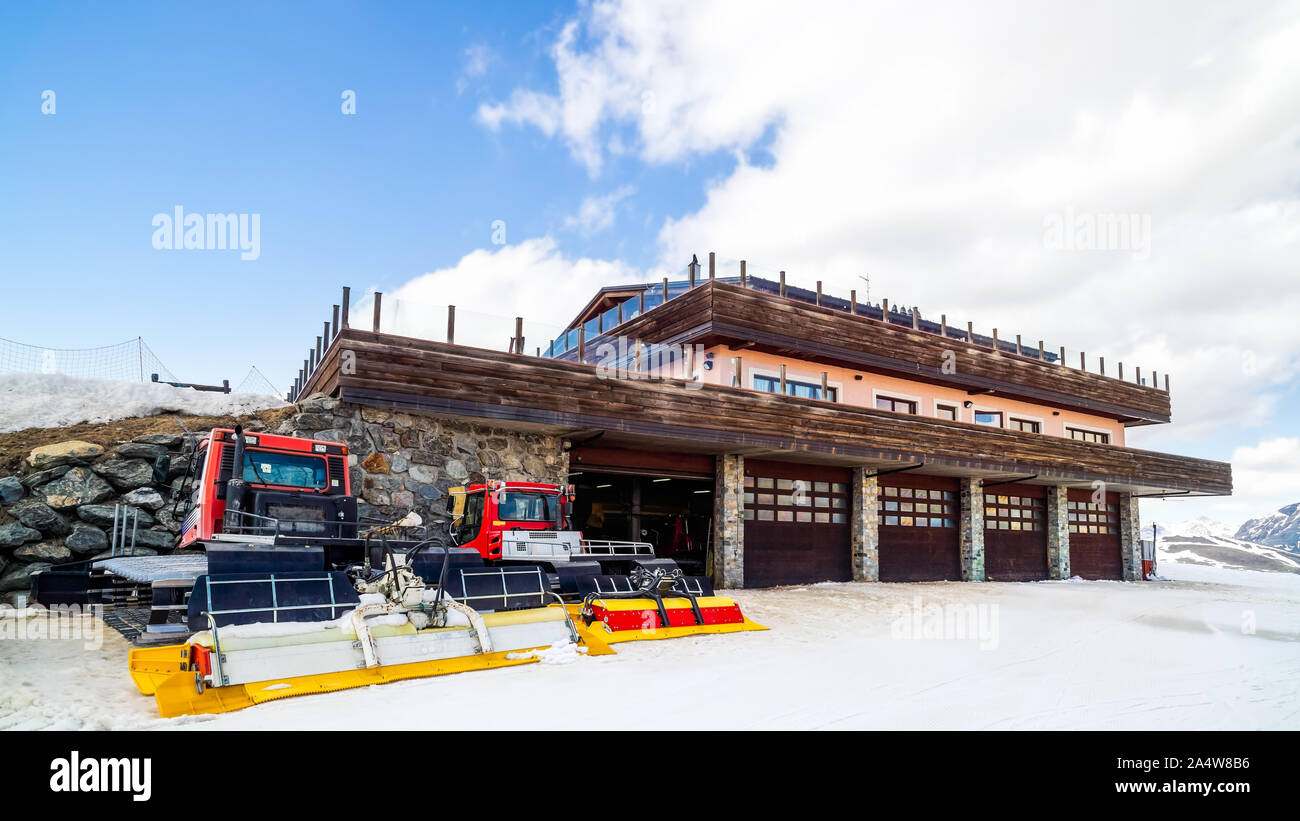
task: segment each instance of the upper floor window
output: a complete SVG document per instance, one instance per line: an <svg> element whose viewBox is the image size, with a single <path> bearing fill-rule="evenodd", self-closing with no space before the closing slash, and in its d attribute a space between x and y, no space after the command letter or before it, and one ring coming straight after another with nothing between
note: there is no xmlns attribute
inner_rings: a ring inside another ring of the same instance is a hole
<svg viewBox="0 0 1300 821"><path fill-rule="evenodd" d="M786 379L786 394L792 396L815 399L825 398L832 402L838 401L838 390L833 387L827 387L826 397L822 396L822 387L818 384ZM755 374L753 378L755 389L772 393L780 393L780 379L777 377Z"/></svg>
<svg viewBox="0 0 1300 821"><path fill-rule="evenodd" d="M959 418L957 406L953 405L937 404L935 414L937 418L953 421L958 421Z"/></svg>
<svg viewBox="0 0 1300 821"><path fill-rule="evenodd" d="M1008 427L1013 430L1017 430L1025 432L1036 433L1041 433L1041 423L1035 420L1021 419L1010 417Z"/></svg>
<svg viewBox="0 0 1300 821"><path fill-rule="evenodd" d="M1002 426L1003 415L1001 412L983 411L975 411L974 418L976 424L1001 428Z"/></svg>
<svg viewBox="0 0 1300 821"><path fill-rule="evenodd" d="M1066 427L1066 431L1069 438L1082 441L1105 444L1109 444L1110 438L1109 433L1088 430L1077 428Z"/></svg>
<svg viewBox="0 0 1300 821"><path fill-rule="evenodd" d="M875 397L875 407L878 409L910 414L916 414L917 410L917 402L912 400L902 399L887 396L879 395Z"/></svg>

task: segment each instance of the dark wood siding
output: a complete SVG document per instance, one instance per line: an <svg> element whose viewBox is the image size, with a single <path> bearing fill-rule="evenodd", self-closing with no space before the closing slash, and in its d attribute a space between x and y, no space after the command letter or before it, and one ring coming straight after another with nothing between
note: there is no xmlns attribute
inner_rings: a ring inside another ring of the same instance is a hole
<svg viewBox="0 0 1300 821"><path fill-rule="evenodd" d="M961 579L958 481L952 478L921 475L908 472L880 476L879 481L879 569L881 581L894 582L956 580Z"/></svg>
<svg viewBox="0 0 1300 821"><path fill-rule="evenodd" d="M601 447L588 445L577 445L570 452L570 471L600 471L651 476L675 476L711 479L715 472L715 457L707 455L674 453L666 451Z"/></svg>
<svg viewBox="0 0 1300 821"><path fill-rule="evenodd" d="M984 488L985 522L985 573L988 581L1030 581L1048 578L1047 538L1045 497L1047 489L1043 486L1016 484L1007 484Z"/></svg>
<svg viewBox="0 0 1300 821"><path fill-rule="evenodd" d="M745 467L744 550L744 587L755 587L852 580L850 513L852 503L850 482L851 471L835 468L746 459Z"/></svg>
<svg viewBox="0 0 1300 821"><path fill-rule="evenodd" d="M348 329L337 337L304 394L320 390L354 403L465 416L492 422L541 426L556 432L576 429L605 430L691 443L720 452L750 449L807 453L845 464L918 461L974 473L1036 473L1042 480L1085 481L1100 479L1116 486L1226 494L1231 492L1231 467L1225 463L940 420L710 384L686 390L681 382L604 378L591 366ZM355 373L342 373L336 364L342 349L354 356Z"/></svg>
<svg viewBox="0 0 1300 821"><path fill-rule="evenodd" d="M1105 579L1122 580L1123 572L1118 507L1118 493L1105 493L1103 501L1093 502L1093 491L1082 489L1069 489L1068 494L1068 515L1071 575L1089 579Z"/></svg>

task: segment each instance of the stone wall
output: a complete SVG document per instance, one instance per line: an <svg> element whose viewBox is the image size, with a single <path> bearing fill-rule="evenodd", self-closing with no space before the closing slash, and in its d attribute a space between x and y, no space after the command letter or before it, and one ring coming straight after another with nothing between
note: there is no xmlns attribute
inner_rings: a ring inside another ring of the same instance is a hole
<svg viewBox="0 0 1300 821"><path fill-rule="evenodd" d="M191 434L149 434L106 445L73 439L32 449L23 459L16 474L0 477L0 603L9 603L29 590L33 573L57 563L108 556L116 505L121 504L139 520L135 532L136 553L144 555L172 552L185 511L183 506L174 511L170 502L172 487L182 483L194 441L204 432ZM155 467L161 457L170 457L170 465L156 478ZM249 421L251 430L263 427L255 417Z"/></svg>
<svg viewBox="0 0 1300 821"><path fill-rule="evenodd" d="M349 405L323 395L314 395L299 402L297 412L280 423L277 433L340 442L348 446L351 484L363 518L394 521L413 509L429 524L429 536L441 539L446 527L433 524L432 519L445 516L449 488L496 479L560 484L567 481L568 457L560 437L514 431L474 424L459 419Z"/></svg>

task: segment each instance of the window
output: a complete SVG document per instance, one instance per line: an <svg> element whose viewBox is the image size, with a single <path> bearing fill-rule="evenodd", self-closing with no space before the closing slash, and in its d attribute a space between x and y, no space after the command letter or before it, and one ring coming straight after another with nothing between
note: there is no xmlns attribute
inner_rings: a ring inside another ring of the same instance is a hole
<svg viewBox="0 0 1300 821"><path fill-rule="evenodd" d="M976 424L1001 428L1002 426L1002 412L980 411L975 411L974 418Z"/></svg>
<svg viewBox="0 0 1300 821"><path fill-rule="evenodd" d="M958 421L958 408L954 405L936 404L936 417L942 419L954 421Z"/></svg>
<svg viewBox="0 0 1300 821"><path fill-rule="evenodd" d="M554 497L539 493L513 491L500 493L496 517L509 522L553 522L556 518L552 501Z"/></svg>
<svg viewBox="0 0 1300 821"><path fill-rule="evenodd" d="M485 500L483 491L479 491L466 496L464 512L455 527L455 543L463 546L478 536L481 527Z"/></svg>
<svg viewBox="0 0 1300 821"><path fill-rule="evenodd" d="M879 486L877 506L881 526L898 527L920 527L955 528L958 511L958 499L955 491L909 487Z"/></svg>
<svg viewBox="0 0 1300 821"><path fill-rule="evenodd" d="M800 524L848 524L848 509L850 498L850 487L846 482L814 481L799 479L745 476L745 486L756 488L758 492L744 494L743 519L748 521L781 522ZM774 492L763 493L764 488Z"/></svg>
<svg viewBox="0 0 1300 821"><path fill-rule="evenodd" d="M985 530L1020 531L1042 531L1045 526L1045 499L1011 494L986 493L984 512Z"/></svg>
<svg viewBox="0 0 1300 821"><path fill-rule="evenodd" d="M322 490L327 487L326 461L322 457L256 450L245 450L243 480L250 483Z"/></svg>
<svg viewBox="0 0 1300 821"><path fill-rule="evenodd" d="M1041 423L1037 421L1025 419L1009 418L1009 429L1033 433L1041 433Z"/></svg>
<svg viewBox="0 0 1300 821"><path fill-rule="evenodd" d="M1068 504L1068 529L1071 534L1102 535L1119 534L1119 521L1118 506L1114 504L1087 502L1070 500Z"/></svg>
<svg viewBox="0 0 1300 821"><path fill-rule="evenodd" d="M1110 436L1108 433L1066 427L1066 431L1069 438L1081 441L1105 444L1109 444Z"/></svg>
<svg viewBox="0 0 1300 821"><path fill-rule="evenodd" d="M875 408L883 410L916 415L917 404L915 401L895 398L887 396L879 395L875 398Z"/></svg>
<svg viewBox="0 0 1300 821"><path fill-rule="evenodd" d="M815 399L822 399L820 384L809 383L786 378L786 395ZM776 377L754 374L754 388L761 391L772 393L780 393L780 378ZM833 387L828 387L826 399L832 402L838 401L838 390Z"/></svg>

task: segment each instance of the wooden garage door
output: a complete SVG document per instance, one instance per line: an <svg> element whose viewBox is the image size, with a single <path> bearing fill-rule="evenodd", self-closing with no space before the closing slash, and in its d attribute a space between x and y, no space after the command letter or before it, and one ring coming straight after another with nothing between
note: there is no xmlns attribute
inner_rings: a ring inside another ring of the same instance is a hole
<svg viewBox="0 0 1300 821"><path fill-rule="evenodd" d="M1025 581L1047 579L1048 575L1045 486L1010 484L984 488L985 547L985 566L986 578L991 581Z"/></svg>
<svg viewBox="0 0 1300 821"><path fill-rule="evenodd" d="M1068 493L1068 515L1070 570L1072 576L1080 576L1086 579L1123 579L1123 570L1119 522L1118 493L1105 493L1103 501L1093 501L1093 491L1084 489L1070 489Z"/></svg>
<svg viewBox="0 0 1300 821"><path fill-rule="evenodd" d="M744 527L744 583L747 588L829 581L846 581L852 579L850 512L851 505L850 472L842 469L752 460L745 460Z"/></svg>
<svg viewBox="0 0 1300 821"><path fill-rule="evenodd" d="M951 478L900 473L880 477L878 481L879 541L879 562L880 580L891 582L957 580L961 579L958 482Z"/></svg>

